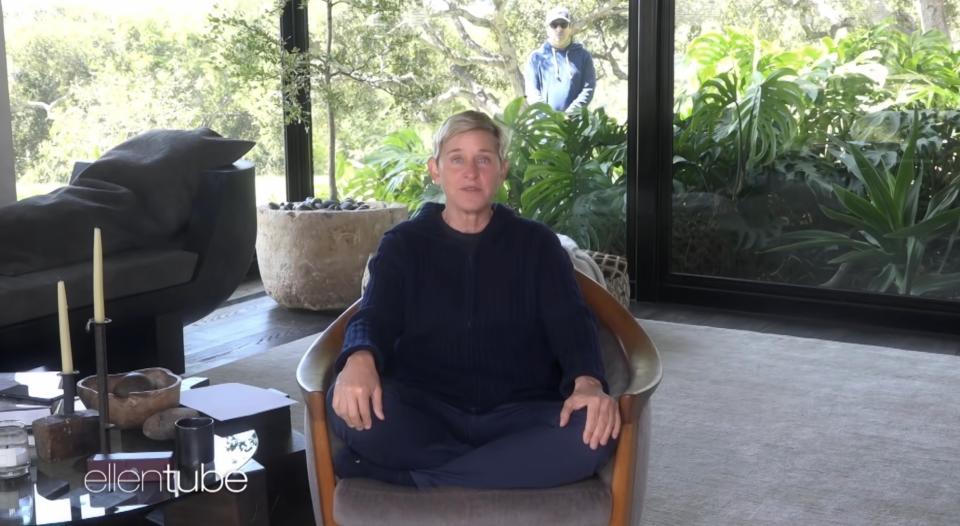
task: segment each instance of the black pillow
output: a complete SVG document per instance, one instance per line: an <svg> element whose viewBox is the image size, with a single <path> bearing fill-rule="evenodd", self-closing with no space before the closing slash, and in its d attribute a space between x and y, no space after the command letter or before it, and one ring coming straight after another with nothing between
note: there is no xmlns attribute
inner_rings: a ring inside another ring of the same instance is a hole
<svg viewBox="0 0 960 526"><path fill-rule="evenodd" d="M185 227L192 209L200 174L205 170L232 164L253 147L254 142L224 138L206 127L193 130L156 130L145 132L113 148L89 166L68 185L45 195L32 197L0 208L0 275L18 275L91 259L93 227L101 227L105 254L136 247L156 246L169 240Z"/></svg>

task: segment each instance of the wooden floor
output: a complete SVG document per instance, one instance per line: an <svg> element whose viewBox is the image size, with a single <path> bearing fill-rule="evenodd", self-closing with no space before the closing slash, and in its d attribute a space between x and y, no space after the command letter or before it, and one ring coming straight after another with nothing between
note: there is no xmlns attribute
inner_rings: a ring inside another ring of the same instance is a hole
<svg viewBox="0 0 960 526"><path fill-rule="evenodd" d="M338 312L317 312L284 308L266 295L259 280L253 280L243 283L230 299L222 306L208 316L184 328L186 374L196 374L204 370L266 351L271 348L321 331L334 320Z"/></svg>
<svg viewBox="0 0 960 526"><path fill-rule="evenodd" d="M205 318L186 327L184 332L187 374L195 374L210 368L266 351L270 348L320 332L334 319L339 312L317 312L287 309L279 305L266 295L258 279L252 279L242 284L225 304ZM832 340L883 346L919 351L960 355L960 340L950 335L925 333L860 326L824 321L815 321L721 311L703 308L665 304L633 303L631 310L639 318Z"/></svg>

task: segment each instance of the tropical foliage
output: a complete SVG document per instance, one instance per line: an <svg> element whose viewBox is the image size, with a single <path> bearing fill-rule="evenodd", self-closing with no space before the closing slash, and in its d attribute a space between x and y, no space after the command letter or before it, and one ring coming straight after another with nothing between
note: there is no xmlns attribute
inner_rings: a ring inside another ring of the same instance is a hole
<svg viewBox="0 0 960 526"><path fill-rule="evenodd" d="M781 239L788 243L774 249L779 251L812 248L822 248L840 253L828 262L840 265L842 274L866 273L871 277L865 288L870 291L885 292L892 288L900 294L924 294L929 292L953 290L960 285L960 273L944 273L923 268L927 248L952 230L955 238L960 212L960 208L953 208L960 188L960 174L930 197L921 216L920 196L923 185L923 169L916 159L919 121L916 117L903 155L891 169L875 166L857 146L837 139L836 145L848 153L846 159L849 169L865 187L865 197L837 185L833 186L837 199L842 206L840 210L824 206L822 210L826 216L847 226L836 231L802 230L784 234ZM950 247L939 257L941 270L949 262L953 244L951 239Z"/></svg>
<svg viewBox="0 0 960 526"><path fill-rule="evenodd" d="M499 119L511 136L509 153L510 167L505 186L498 198L526 217L540 221L573 238L581 247L620 254L624 254L626 191L625 184L626 126L617 122L602 109L584 111L569 118L544 104L527 105L519 97L509 104ZM426 169L426 161L430 154L418 133L411 129L403 129L389 135L383 144L364 159L364 167L357 170L347 184L348 192L368 198L391 199L414 209L423 202L441 200L443 194L431 181Z"/></svg>
<svg viewBox="0 0 960 526"><path fill-rule="evenodd" d="M675 235L710 237L709 232L687 233L683 221L708 222L738 250L719 272L730 276L845 287L903 294L934 294L960 298L960 260L952 252L960 217L956 203L956 180L960 161L960 54L940 32L906 32L889 23L786 49L736 29L701 35L689 44L683 63L691 75L678 85L674 126L674 159ZM712 213L690 212L684 206L701 206L711 202ZM793 275L783 276L786 267L794 268ZM684 271L697 272L696 263Z"/></svg>
<svg viewBox="0 0 960 526"><path fill-rule="evenodd" d="M347 193L369 199L402 203L414 211L422 202L438 200L442 195L441 190L433 183L427 170L427 161L431 155L417 132L412 129L402 129L390 134L381 146L365 157L363 167L357 170L346 184Z"/></svg>
<svg viewBox="0 0 960 526"><path fill-rule="evenodd" d="M525 216L541 221L574 239L580 247L620 254L625 254L626 184L625 176L626 144L626 126L609 117L603 109L585 109L569 118L543 104L524 106L521 99L517 99L506 108L501 120L513 137L510 158L513 164L508 179L508 192L512 199L511 204Z"/></svg>

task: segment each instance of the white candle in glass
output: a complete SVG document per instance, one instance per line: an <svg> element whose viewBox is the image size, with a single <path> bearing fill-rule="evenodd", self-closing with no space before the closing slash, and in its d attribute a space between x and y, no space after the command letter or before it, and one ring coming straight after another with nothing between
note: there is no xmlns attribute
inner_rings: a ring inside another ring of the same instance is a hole
<svg viewBox="0 0 960 526"><path fill-rule="evenodd" d="M17 466L21 466L29 462L29 453L27 447L15 446L14 447L0 448L0 467L7 468Z"/></svg>
<svg viewBox="0 0 960 526"><path fill-rule="evenodd" d="M62 359L62 371L65 373L73 373L72 350L69 327L68 308L64 281L58 281L57 287L58 291L58 311L59 335Z"/></svg>
<svg viewBox="0 0 960 526"><path fill-rule="evenodd" d="M94 228L94 235L93 262L93 283L94 305L94 321L97 323L103 323L105 319L104 292L103 287L103 262L101 232L99 228Z"/></svg>
<svg viewBox="0 0 960 526"><path fill-rule="evenodd" d="M28 434L23 423L18 421L6 420L0 422L0 479L12 478L22 476L28 472L30 460L29 453L29 441Z"/></svg>

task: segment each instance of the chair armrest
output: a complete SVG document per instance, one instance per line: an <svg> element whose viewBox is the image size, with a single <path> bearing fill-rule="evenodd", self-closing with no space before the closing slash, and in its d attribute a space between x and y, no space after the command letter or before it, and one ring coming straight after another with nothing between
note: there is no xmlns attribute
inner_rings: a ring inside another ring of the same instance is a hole
<svg viewBox="0 0 960 526"><path fill-rule="evenodd" d="M632 422L638 418L644 402L651 396L661 380L662 370L659 355L653 343L630 312L624 308L610 293L583 273L576 271L576 277L585 300L597 318L599 322L606 326L617 339L629 368L629 383L620 398L621 419L625 422Z"/></svg>
<svg viewBox="0 0 960 526"><path fill-rule="evenodd" d="M297 381L303 393L316 392L326 393L333 380L332 368L342 347L347 324L359 308L360 300L357 300L323 331L316 341L312 344L299 363L297 370Z"/></svg>
<svg viewBox="0 0 960 526"><path fill-rule="evenodd" d="M661 380L662 372L659 355L654 345L632 314L601 286L578 271L576 277L585 300L601 324L607 327L617 339L629 369L629 382L624 392L618 399L622 425L613 464L613 470L610 482L612 505L609 526L625 526L630 524L633 506L643 504L634 502L634 488L636 483L638 462L644 464L640 476L645 478L650 414L644 411L649 399Z"/></svg>
<svg viewBox="0 0 960 526"><path fill-rule="evenodd" d="M333 466L332 449L327 432L326 395L334 380L333 366L341 349L347 323L359 308L360 299L339 316L320 336L310 347L301 360L297 369L297 380L303 395L312 442L313 464L316 475L322 515L322 524L335 526L333 515L333 498L336 481Z"/></svg>

